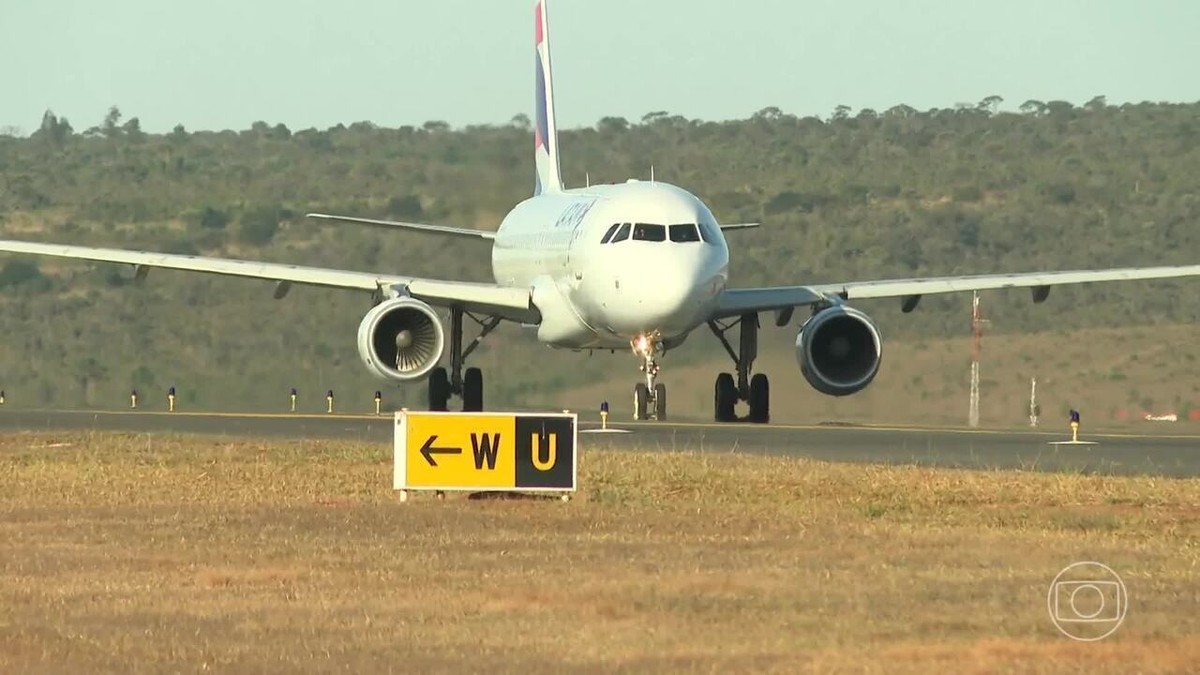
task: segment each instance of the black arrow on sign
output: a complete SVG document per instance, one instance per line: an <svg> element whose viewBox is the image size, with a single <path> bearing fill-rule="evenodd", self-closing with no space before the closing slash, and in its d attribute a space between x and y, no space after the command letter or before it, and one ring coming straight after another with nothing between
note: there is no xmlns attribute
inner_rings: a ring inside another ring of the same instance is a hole
<svg viewBox="0 0 1200 675"><path fill-rule="evenodd" d="M462 447L434 447L433 444L438 436L432 434L424 443L420 449L420 453L433 468L439 466L434 459L433 454L462 454Z"/></svg>

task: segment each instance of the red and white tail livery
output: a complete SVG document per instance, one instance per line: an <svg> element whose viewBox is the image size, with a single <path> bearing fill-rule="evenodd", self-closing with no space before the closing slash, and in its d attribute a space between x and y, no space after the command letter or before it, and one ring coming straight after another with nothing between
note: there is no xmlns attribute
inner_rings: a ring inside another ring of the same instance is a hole
<svg viewBox="0 0 1200 675"><path fill-rule="evenodd" d="M546 14L546 0L539 0L535 6L535 131L534 136L536 177L534 194L561 191L562 185L558 154L558 141L554 110L553 83L549 42L549 30Z"/></svg>

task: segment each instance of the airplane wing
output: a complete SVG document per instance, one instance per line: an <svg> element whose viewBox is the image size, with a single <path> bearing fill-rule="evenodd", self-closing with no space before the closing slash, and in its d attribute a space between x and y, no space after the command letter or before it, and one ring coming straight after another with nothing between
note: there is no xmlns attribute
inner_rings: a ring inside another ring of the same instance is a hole
<svg viewBox="0 0 1200 675"><path fill-rule="evenodd" d="M904 311L912 311L922 295L1009 288L1032 288L1034 302L1046 300L1050 286L1099 282L1145 280L1200 276L1200 265L1173 266L979 275L901 279L778 287L730 289L723 293L713 318L723 318L750 312L777 310L829 301L897 297L905 299Z"/></svg>
<svg viewBox="0 0 1200 675"><path fill-rule="evenodd" d="M395 290L440 307L460 307L464 310L524 323L539 323L540 315L532 303L528 289L498 286L494 284L441 280L232 259L28 242L12 240L0 240L0 252L20 253L135 265L137 278L143 278L151 267L278 281L274 297L283 298L292 283L352 290L377 291Z"/></svg>
<svg viewBox="0 0 1200 675"><path fill-rule="evenodd" d="M722 224L719 226L722 231L728 231L750 229L759 227L761 223L753 222L747 222L743 223L732 223Z"/></svg>
<svg viewBox="0 0 1200 675"><path fill-rule="evenodd" d="M408 222L383 220L315 213L307 213L306 217L317 219L351 223L389 229L406 229L489 240L495 239L496 232L440 225Z"/></svg>

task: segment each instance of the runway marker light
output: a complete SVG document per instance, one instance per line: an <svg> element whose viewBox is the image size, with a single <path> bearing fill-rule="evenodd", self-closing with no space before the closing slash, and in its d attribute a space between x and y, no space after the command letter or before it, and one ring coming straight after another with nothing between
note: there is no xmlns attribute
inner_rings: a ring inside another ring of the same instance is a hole
<svg viewBox="0 0 1200 675"><path fill-rule="evenodd" d="M3 405L5 402L5 392L2 390L0 390L0 405Z"/></svg>
<svg viewBox="0 0 1200 675"><path fill-rule="evenodd" d="M131 409L137 409L137 390L132 388L130 395L131 405Z"/></svg>
<svg viewBox="0 0 1200 675"><path fill-rule="evenodd" d="M326 400L327 398L327 413L332 413L334 404L334 394L332 389L327 391Z"/></svg>
<svg viewBox="0 0 1200 675"><path fill-rule="evenodd" d="M293 387L290 391L290 409L292 413L296 412L296 403L298 394L297 389Z"/></svg>
<svg viewBox="0 0 1200 675"><path fill-rule="evenodd" d="M381 415L381 410L382 396L381 391L376 390L374 395L375 411L375 415Z"/></svg>
<svg viewBox="0 0 1200 675"><path fill-rule="evenodd" d="M609 405L607 401L602 401L600 408L600 414L602 425L602 429L607 429L607 424L609 412Z"/></svg>
<svg viewBox="0 0 1200 675"><path fill-rule="evenodd" d="M1078 442L1078 433L1080 426L1080 414L1076 409L1071 409L1069 413L1070 425L1072 432L1072 442Z"/></svg>
<svg viewBox="0 0 1200 675"><path fill-rule="evenodd" d="M169 412L174 412L175 408L176 390L174 386L170 386L168 390L168 396Z"/></svg>

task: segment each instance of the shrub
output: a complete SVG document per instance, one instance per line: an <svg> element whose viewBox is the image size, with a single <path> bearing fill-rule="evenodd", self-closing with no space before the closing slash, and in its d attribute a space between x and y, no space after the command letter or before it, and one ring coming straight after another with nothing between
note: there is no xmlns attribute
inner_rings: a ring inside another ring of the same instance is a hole
<svg viewBox="0 0 1200 675"><path fill-rule="evenodd" d="M19 285L44 278L36 261L22 258L16 258L5 262L0 271L0 288Z"/></svg>
<svg viewBox="0 0 1200 675"><path fill-rule="evenodd" d="M276 207L256 207L241 214L238 236L242 242L257 245L264 244L270 242L278 231L279 226L280 210Z"/></svg>

